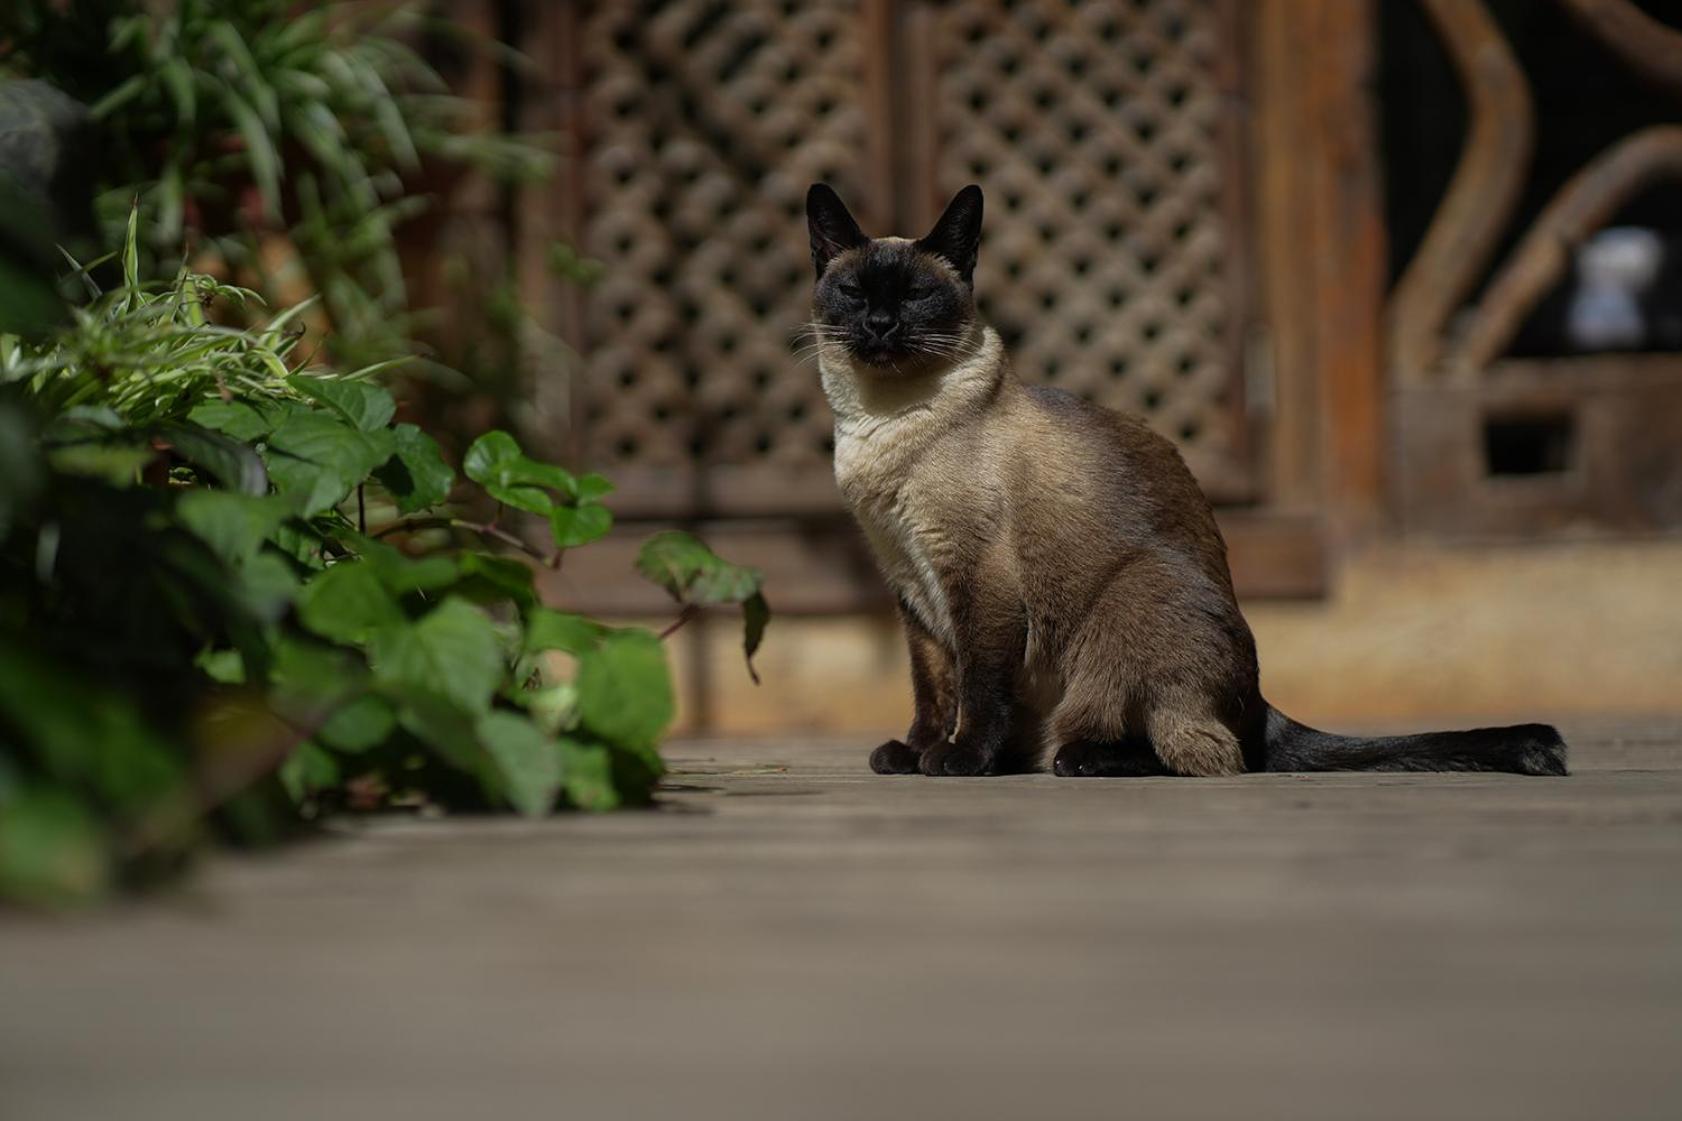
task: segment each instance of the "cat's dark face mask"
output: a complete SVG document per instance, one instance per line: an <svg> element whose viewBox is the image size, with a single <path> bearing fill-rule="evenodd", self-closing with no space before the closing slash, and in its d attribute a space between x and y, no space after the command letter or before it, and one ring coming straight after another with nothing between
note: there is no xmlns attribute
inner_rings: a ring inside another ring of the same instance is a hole
<svg viewBox="0 0 1682 1121"><path fill-rule="evenodd" d="M817 283L814 292L814 328L824 343L842 346L853 359L890 373L911 373L935 359L958 357L974 320L973 273L980 232L982 200L980 188L968 187L959 193L930 234L919 241L897 238L870 239L864 235L833 189L818 183L808 192L807 211Z"/></svg>

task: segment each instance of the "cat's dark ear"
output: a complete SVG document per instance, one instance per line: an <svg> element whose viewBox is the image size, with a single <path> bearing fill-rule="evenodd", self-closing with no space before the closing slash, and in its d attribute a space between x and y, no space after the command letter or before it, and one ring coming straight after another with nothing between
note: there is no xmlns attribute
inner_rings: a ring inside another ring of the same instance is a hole
<svg viewBox="0 0 1682 1121"><path fill-rule="evenodd" d="M821 277L830 261L840 253L867 243L869 239L865 236L836 192L826 184L816 183L809 188L806 205L813 263L817 275Z"/></svg>
<svg viewBox="0 0 1682 1121"><path fill-rule="evenodd" d="M983 196L980 186L972 184L958 191L928 235L917 242L918 248L942 257L954 267L966 283L972 283L982 226Z"/></svg>

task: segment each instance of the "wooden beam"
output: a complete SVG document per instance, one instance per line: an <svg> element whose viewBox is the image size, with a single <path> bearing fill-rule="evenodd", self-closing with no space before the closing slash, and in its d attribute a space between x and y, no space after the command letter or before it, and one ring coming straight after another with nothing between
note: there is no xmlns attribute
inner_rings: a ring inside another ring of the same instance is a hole
<svg viewBox="0 0 1682 1121"><path fill-rule="evenodd" d="M774 610L791 615L826 615L891 609L892 599L882 584L861 535L849 518L740 519L703 522L691 527L723 556L761 569ZM1312 598L1325 593L1328 575L1321 524L1314 517L1225 510L1218 515L1239 595L1256 598ZM538 572L539 592L549 604L611 617L659 616L672 608L667 595L635 575L632 564L641 542L658 528L657 524L621 524L607 539L568 554L561 571L543 569Z"/></svg>
<svg viewBox="0 0 1682 1121"><path fill-rule="evenodd" d="M1682 93L1682 31L1649 15L1627 0L1557 0L1576 20L1641 76L1673 93Z"/></svg>

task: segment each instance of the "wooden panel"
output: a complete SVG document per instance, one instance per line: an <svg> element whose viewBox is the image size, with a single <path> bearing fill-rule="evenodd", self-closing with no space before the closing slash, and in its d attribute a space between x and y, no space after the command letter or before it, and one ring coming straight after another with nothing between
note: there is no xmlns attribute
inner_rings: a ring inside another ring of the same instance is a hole
<svg viewBox="0 0 1682 1121"><path fill-rule="evenodd" d="M775 611L788 614L819 614L890 609L893 603L855 526L847 519L825 517L806 519L737 519L703 523L695 530L722 554L765 572L767 593ZM1219 517L1240 596L1293 598L1323 595L1328 578L1321 525L1315 518L1226 510ZM637 578L632 567L637 548L655 526L620 527L604 541L569 554L562 572L541 571L538 579L545 601L608 616L659 616L672 608L665 594Z"/></svg>
<svg viewBox="0 0 1682 1121"><path fill-rule="evenodd" d="M1477 378L1400 388L1394 400L1399 494L1405 527L1464 536L1506 536L1560 529L1654 531L1682 523L1682 355L1653 355L1501 362ZM1561 445L1557 462L1522 465L1543 468L1505 475L1491 474L1486 429L1491 421L1535 425L1540 436L1556 428Z"/></svg>

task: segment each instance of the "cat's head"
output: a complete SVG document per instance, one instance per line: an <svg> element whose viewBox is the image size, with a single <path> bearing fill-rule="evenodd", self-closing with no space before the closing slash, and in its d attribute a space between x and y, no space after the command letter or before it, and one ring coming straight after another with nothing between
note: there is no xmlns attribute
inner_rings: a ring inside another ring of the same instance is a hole
<svg viewBox="0 0 1682 1121"><path fill-rule="evenodd" d="M814 183L807 195L807 213L816 278L813 305L815 329L826 343L841 346L854 360L887 372L908 372L922 368L931 360L957 357L975 322L973 276L981 230L983 198L980 188L971 184L958 192L928 235L920 239L866 237L833 188Z"/></svg>

